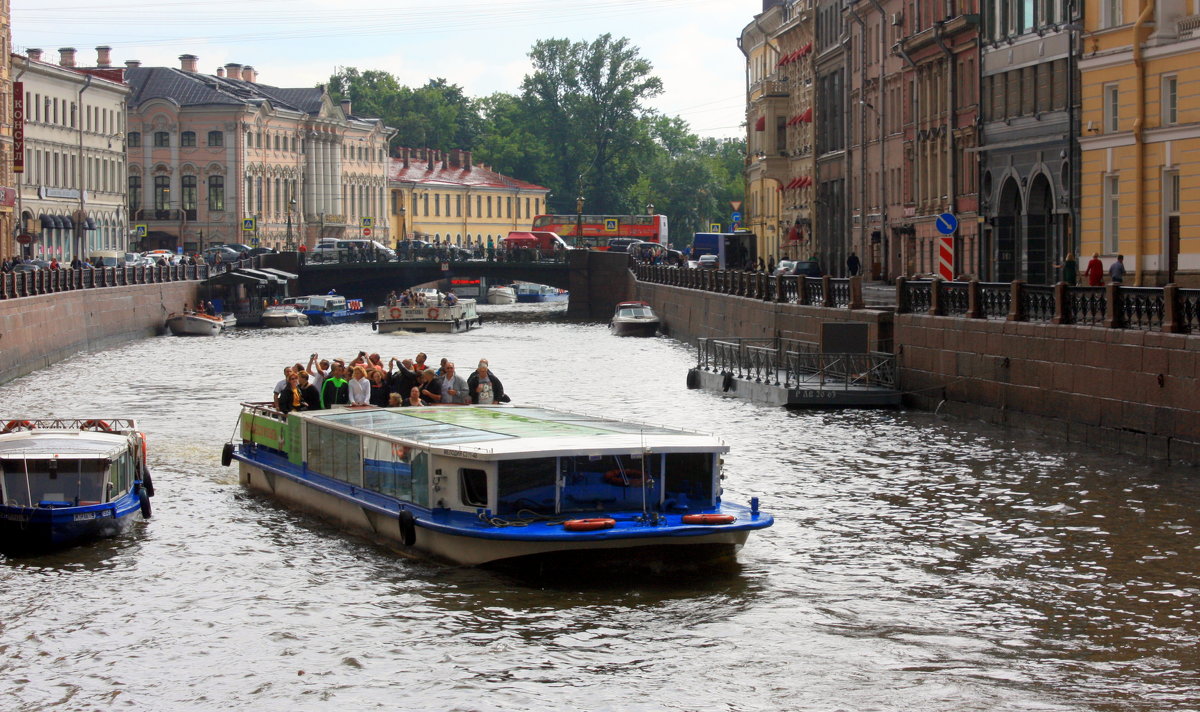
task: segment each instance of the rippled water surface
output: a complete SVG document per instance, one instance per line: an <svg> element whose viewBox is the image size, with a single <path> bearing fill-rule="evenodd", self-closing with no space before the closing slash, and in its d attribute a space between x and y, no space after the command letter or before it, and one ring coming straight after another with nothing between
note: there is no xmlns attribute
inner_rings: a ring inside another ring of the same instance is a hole
<svg viewBox="0 0 1200 712"><path fill-rule="evenodd" d="M598 325L513 317L509 307L479 330L459 335L374 334L364 325L267 331L238 330L215 339L161 337L70 360L0 388L7 416L135 416L148 435L157 491L154 517L123 538L43 557L0 560L0 708L25 710L849 710L1194 710L1200 707L1200 475L921 413L775 410L684 388L692 352L669 339L618 339ZM240 400L267 400L284 364L313 353L351 357L360 349L399 356L451 357L465 371L485 356L516 402L560 406L717 433L729 443L727 496L741 502L756 494L776 517L774 528L753 535L733 568L682 576L533 580L410 560L241 490L234 469L219 466L220 447L232 434Z"/></svg>

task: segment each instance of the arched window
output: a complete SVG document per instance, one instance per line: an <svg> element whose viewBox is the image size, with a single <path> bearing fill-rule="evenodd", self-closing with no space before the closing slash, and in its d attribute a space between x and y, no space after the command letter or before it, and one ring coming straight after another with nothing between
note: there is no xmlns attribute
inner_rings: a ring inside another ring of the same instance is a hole
<svg viewBox="0 0 1200 712"><path fill-rule="evenodd" d="M169 176L156 176L154 179L154 196L156 216L157 219L169 219L170 197L170 180Z"/></svg>
<svg viewBox="0 0 1200 712"><path fill-rule="evenodd" d="M131 174L128 178L128 204L131 215L135 215L141 209L142 197L142 187L141 176Z"/></svg>
<svg viewBox="0 0 1200 712"><path fill-rule="evenodd" d="M197 177L193 175L184 175L181 180L182 184L181 206L185 212L188 220L195 220L198 200Z"/></svg>
<svg viewBox="0 0 1200 712"><path fill-rule="evenodd" d="M224 211L225 189L224 180L224 176L210 176L208 179L208 210L220 212Z"/></svg>
<svg viewBox="0 0 1200 712"><path fill-rule="evenodd" d="M181 133L180 145L183 147L196 147L196 134L192 131L186 131Z"/></svg>

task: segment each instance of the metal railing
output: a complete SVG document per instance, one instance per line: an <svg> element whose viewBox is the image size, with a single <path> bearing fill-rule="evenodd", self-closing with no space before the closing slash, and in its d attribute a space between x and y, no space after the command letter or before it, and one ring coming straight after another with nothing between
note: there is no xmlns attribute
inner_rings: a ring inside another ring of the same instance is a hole
<svg viewBox="0 0 1200 712"><path fill-rule="evenodd" d="M87 289L184 281L204 280L216 272L207 265L171 265L167 266L146 266L119 268L45 269L7 273L0 273L0 299L10 299ZM254 259L249 259L238 263L229 263L231 269L241 266L253 267L256 263Z"/></svg>
<svg viewBox="0 0 1200 712"><path fill-rule="evenodd" d="M790 388L817 383L822 387L849 389L857 386L896 387L895 358L892 354L879 352L853 354L845 353L821 353L814 343L790 339L751 337L698 338L697 368L712 373L727 373L738 379Z"/></svg>

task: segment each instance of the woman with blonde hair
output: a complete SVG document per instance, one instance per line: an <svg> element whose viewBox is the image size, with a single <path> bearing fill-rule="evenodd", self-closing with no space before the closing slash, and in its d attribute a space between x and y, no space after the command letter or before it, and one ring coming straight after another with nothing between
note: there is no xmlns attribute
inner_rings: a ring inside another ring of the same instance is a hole
<svg viewBox="0 0 1200 712"><path fill-rule="evenodd" d="M348 382L349 403L351 407L362 407L370 404L370 397L371 389L370 382L366 376L366 370L362 365L354 366L352 379Z"/></svg>

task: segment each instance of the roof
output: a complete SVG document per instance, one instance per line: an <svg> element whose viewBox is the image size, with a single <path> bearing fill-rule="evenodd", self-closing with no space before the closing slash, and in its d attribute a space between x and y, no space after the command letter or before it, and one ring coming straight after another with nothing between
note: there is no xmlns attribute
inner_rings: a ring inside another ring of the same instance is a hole
<svg viewBox="0 0 1200 712"><path fill-rule="evenodd" d="M279 108L289 109L311 115L320 114L326 92L323 87L303 88L281 88L231 77L222 77L186 71L171 67L132 67L125 70L126 81L133 89L129 102L131 108L155 99L169 100L181 106L240 105L258 105L266 101Z"/></svg>
<svg viewBox="0 0 1200 712"><path fill-rule="evenodd" d="M540 191L549 191L546 187L507 176L485 167L477 165L470 166L456 165L435 161L431 170L428 161L410 160L407 169L402 158L392 158L388 171L389 182L418 183L425 187L440 184L449 187L469 187Z"/></svg>
<svg viewBox="0 0 1200 712"><path fill-rule="evenodd" d="M60 430L40 430L21 431L0 435L0 458L28 457L93 458L111 457L129 448L128 436L120 433L108 433L96 431Z"/></svg>
<svg viewBox="0 0 1200 712"><path fill-rule="evenodd" d="M368 434L374 434L433 447L498 456L553 456L557 454L595 454L639 452L696 451L724 452L729 449L717 437L661 427L533 407L479 406L431 406L387 409L344 409L313 411L293 415L327 422Z"/></svg>

